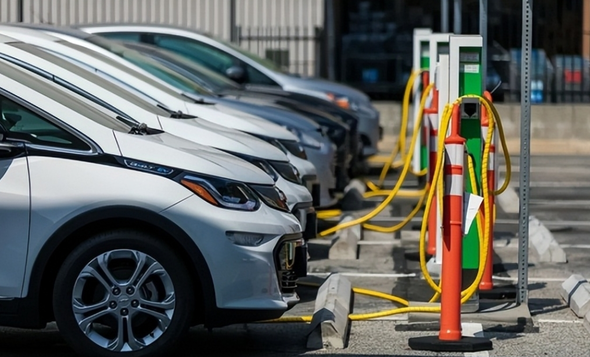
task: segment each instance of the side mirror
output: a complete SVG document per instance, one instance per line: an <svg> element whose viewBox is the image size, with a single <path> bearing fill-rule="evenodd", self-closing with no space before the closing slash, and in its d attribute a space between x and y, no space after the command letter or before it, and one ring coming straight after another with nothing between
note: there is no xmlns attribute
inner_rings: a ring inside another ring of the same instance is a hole
<svg viewBox="0 0 590 357"><path fill-rule="evenodd" d="M234 65L229 68L225 72L227 77L239 83L243 82L245 76L245 72L243 68L239 66Z"/></svg>

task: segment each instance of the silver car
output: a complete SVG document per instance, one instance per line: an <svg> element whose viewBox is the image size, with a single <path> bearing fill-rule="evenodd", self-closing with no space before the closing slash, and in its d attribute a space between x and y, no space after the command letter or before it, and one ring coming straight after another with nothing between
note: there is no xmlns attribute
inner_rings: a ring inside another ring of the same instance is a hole
<svg viewBox="0 0 590 357"><path fill-rule="evenodd" d="M103 36L108 38L147 43L173 51L198 61L216 72L221 73L238 82L246 84L279 86L285 91L301 93L318 97L331 101L353 112L359 118L358 129L361 137L363 148L363 155L367 157L377 153L377 145L381 135L381 130L379 120L379 113L371 103L367 95L349 86L317 78L301 77L284 71L272 62L261 58L231 43L200 33L195 30L164 25L142 24L116 24L112 25L95 25L79 26L81 30Z"/></svg>

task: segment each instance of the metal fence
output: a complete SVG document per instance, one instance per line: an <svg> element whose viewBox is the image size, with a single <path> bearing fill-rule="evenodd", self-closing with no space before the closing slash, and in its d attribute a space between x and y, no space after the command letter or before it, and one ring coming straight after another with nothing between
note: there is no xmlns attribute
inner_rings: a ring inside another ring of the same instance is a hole
<svg viewBox="0 0 590 357"><path fill-rule="evenodd" d="M232 40L239 43L245 48L273 61L283 64L291 71L303 75L317 75L318 40L324 20L323 16L324 0L0 0L0 22L51 23L57 25L88 24L121 22L130 23L151 23L175 25L200 30L225 40Z"/></svg>
<svg viewBox="0 0 590 357"><path fill-rule="evenodd" d="M296 73L305 76L319 76L320 71L322 30L320 27L311 28L307 27L302 28L298 27L268 27L264 28L256 27L246 27L248 28L237 27L237 41L240 46L256 54L273 62L282 68L292 73Z"/></svg>

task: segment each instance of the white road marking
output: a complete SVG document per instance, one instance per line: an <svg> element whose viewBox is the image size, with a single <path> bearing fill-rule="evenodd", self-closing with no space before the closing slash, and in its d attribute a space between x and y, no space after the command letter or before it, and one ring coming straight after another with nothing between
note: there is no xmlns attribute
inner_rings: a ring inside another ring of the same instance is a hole
<svg viewBox="0 0 590 357"><path fill-rule="evenodd" d="M482 324L478 323L461 323L462 333L463 336L476 337L484 337L483 329ZM463 356L470 357L489 357L489 351L480 351L478 352L465 352Z"/></svg>
<svg viewBox="0 0 590 357"><path fill-rule="evenodd" d="M533 181L529 183L529 187L538 188L559 188L563 187L570 188L590 188L590 183L586 182L578 182L572 181L568 182L560 181Z"/></svg>
<svg viewBox="0 0 590 357"><path fill-rule="evenodd" d="M308 276L317 276L319 277L328 276L332 274L339 274L343 276L354 277L381 278L416 278L425 279L421 274L411 273L367 273L345 272L308 272ZM528 280L529 283L538 282L561 282L565 281L568 277L562 278L536 277L529 277ZM515 282L519 279L511 277L493 276L493 279L502 281L506 281Z"/></svg>
<svg viewBox="0 0 590 357"><path fill-rule="evenodd" d="M529 283L534 282L562 282L566 280L568 278L553 278L533 277L528 277L528 281ZM517 278L509 277L507 277L493 276L493 279L503 281L510 281L515 282L519 280Z"/></svg>
<svg viewBox="0 0 590 357"><path fill-rule="evenodd" d="M585 249L590 249L590 244L560 244L561 247L564 248Z"/></svg>
<svg viewBox="0 0 590 357"><path fill-rule="evenodd" d="M560 227L566 226L577 227L590 227L590 221L556 220L543 220L543 224L548 227L550 226L553 227L557 226ZM369 221L372 223L377 224L398 223L407 218L405 217L396 216L394 217L377 217ZM520 224L520 221L516 219L496 219L495 224L517 225ZM423 217L416 217L411 220L411 222L418 223L423 221ZM588 201L589 206L590 205L590 201Z"/></svg>
<svg viewBox="0 0 590 357"><path fill-rule="evenodd" d="M536 322L543 323L552 323L563 324L567 323L576 324L582 324L583 322L583 320L582 319L578 320L568 320L550 319L540 319Z"/></svg>
<svg viewBox="0 0 590 357"><path fill-rule="evenodd" d="M413 273L406 274L400 273L365 273L343 272L329 272L323 273L315 272L317 273L312 272L308 272L308 275L313 276L320 276L318 277L327 276L337 273L343 276L354 277L358 277L381 278L398 278L417 277L417 274Z"/></svg>
<svg viewBox="0 0 590 357"><path fill-rule="evenodd" d="M590 206L590 200L561 200L541 199L532 199L529 201L531 205L548 205L555 206L576 207L581 207Z"/></svg>
<svg viewBox="0 0 590 357"><path fill-rule="evenodd" d="M579 173L581 174L590 172L589 168L581 167L570 167L548 166L533 166L529 168L531 173ZM516 165L511 165L511 172L513 175L517 172L520 172L520 166ZM502 172L506 172L506 166L500 164L499 171Z"/></svg>

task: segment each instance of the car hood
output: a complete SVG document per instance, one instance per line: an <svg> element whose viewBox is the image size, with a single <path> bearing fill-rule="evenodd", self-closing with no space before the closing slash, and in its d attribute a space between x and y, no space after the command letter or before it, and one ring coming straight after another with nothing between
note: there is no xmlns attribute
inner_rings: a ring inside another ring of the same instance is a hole
<svg viewBox="0 0 590 357"><path fill-rule="evenodd" d="M278 148L266 142L251 135L229 128L214 123L200 118L186 119L177 119L162 117L158 117L163 130L169 133L197 143L203 145L212 147L220 150L238 153L267 160L280 161L288 161L287 156Z"/></svg>
<svg viewBox="0 0 590 357"><path fill-rule="evenodd" d="M213 99L222 105L254 115L258 116L271 122L279 125L294 128L300 131L310 131L317 130L321 127L317 123L302 115L289 110L283 109L279 107L273 107L273 101L259 97L256 100L252 99L252 102L242 101L239 99L234 99L221 97Z"/></svg>
<svg viewBox="0 0 590 357"><path fill-rule="evenodd" d="M152 135L134 135L113 131L123 157L139 160L189 171L248 183L273 185L274 181L263 171L243 160L221 151L211 149L168 133L164 133Z"/></svg>
<svg viewBox="0 0 590 357"><path fill-rule="evenodd" d="M335 94L337 96L345 96L354 101L365 103L370 101L369 97L364 93L347 85L313 77L298 77L285 74L279 74L279 82L282 84L282 88L286 91L301 92L307 94L311 91Z"/></svg>
<svg viewBox="0 0 590 357"><path fill-rule="evenodd" d="M194 115L216 124L244 132L257 136L261 136L283 140L298 141L297 137L285 128L256 116L219 104L209 105L202 105L186 102L188 114Z"/></svg>

